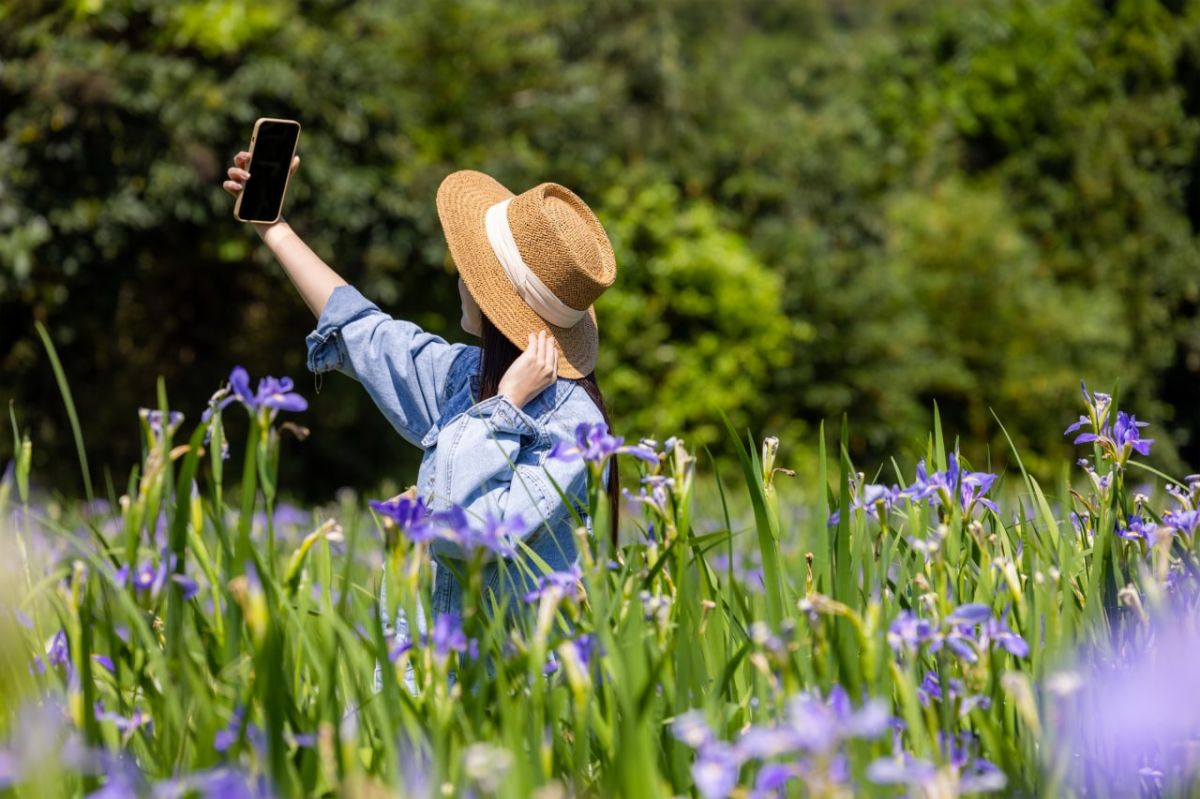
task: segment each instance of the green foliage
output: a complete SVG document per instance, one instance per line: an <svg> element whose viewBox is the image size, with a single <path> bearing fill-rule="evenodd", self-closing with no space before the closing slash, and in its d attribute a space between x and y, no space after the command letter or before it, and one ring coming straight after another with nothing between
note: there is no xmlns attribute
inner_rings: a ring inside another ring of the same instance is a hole
<svg viewBox="0 0 1200 799"><path fill-rule="evenodd" d="M617 318L664 298L629 299L645 286L702 286L726 273L710 327L692 306L630 323L604 317L603 375L617 426L720 442L709 407L722 407L736 424L787 434L850 414L850 453L863 463L919 446L936 396L950 435L966 434L977 458L1006 455L988 409L1028 438L1034 471L1066 453L1066 443L1044 433L1073 401L1069 375L1120 384L1128 407L1174 425L1155 458L1165 468L1200 462L1200 6L1190 0L935 0L848 4L816 0L616 1L458 0L319 2L217 0L19 3L3 6L0 87L0 403L17 398L39 433L38 467L68 474L73 434L53 403L54 379L39 346L33 319L54 330L66 370L106 399L79 408L99 469L132 459L128 422L160 373L185 396L199 396L239 361L257 373L301 373L311 317L251 231L234 221L220 182L258 115L300 118L302 166L290 190L286 216L315 251L388 311L456 339L457 293L443 267L444 245L432 202L438 182L454 168L482 168L516 190L553 179L574 188L612 224L622 252L618 284L601 309ZM334 378L313 410L314 435L288 467L292 486L327 493L326 469L355 486L414 468L417 454L401 445L358 387ZM766 270L778 284L778 301L764 304L766 278L741 279ZM630 220L629 202L652 203L655 219ZM738 308L764 311L748 325L730 315ZM651 200L676 190L673 208Z"/></svg>
<svg viewBox="0 0 1200 799"><path fill-rule="evenodd" d="M680 439L630 463L646 487L614 539L602 475L609 455L587 462L587 527L574 528L579 556L573 568L541 581L529 537L505 541L527 558L498 553L502 574L537 589L512 607L485 587L479 548L466 561L437 560L463 574L461 614L438 615L429 534L462 541L480 533L409 504L393 515L372 502L374 523L353 491L319 507L276 512L281 429L272 410L235 404L190 428L170 414L165 385L159 383L159 415L141 414L141 454L122 496L88 501L27 493L28 458L0 477L0 658L0 747L6 794L27 797L124 795L285 796L743 796L775 779L789 796L1006 795L1079 797L1137 795L1151 769L1161 796L1192 796L1200 785L1193 749L1197 709L1186 691L1199 638L1193 624L1183 652L1169 639L1175 622L1195 620L1200 570L1200 481L1180 482L1139 462L1129 442L1111 440L1117 405L1102 393L1087 402L1082 430L1099 435L1075 489L1064 479L1056 510L1014 447L1015 469L1004 475L979 472L947 450L937 415L926 452L930 468L903 489L867 485L846 451L846 427L835 465L819 447L816 478L792 508L777 494L779 441L727 432L741 467L729 485L700 477L696 457ZM220 442L228 420L248 414L241 478L223 471ZM399 644L380 625L380 585L385 580L389 614L404 608L413 640ZM31 440L11 413L12 439L28 451Z"/></svg>
<svg viewBox="0 0 1200 799"><path fill-rule="evenodd" d="M790 323L780 309L781 279L758 261L738 234L722 226L715 208L701 200L684 201L672 184L652 183L636 188L616 187L604 196L604 223L616 251L622 279L597 302L597 313L603 321L605 339L614 342L602 350L598 371L629 428L665 438L685 429L696 446L715 444L722 436L718 427L720 409L727 409L740 428L770 412L773 399L762 391L774 372L787 365L794 338L804 335L804 327Z"/></svg>
<svg viewBox="0 0 1200 799"><path fill-rule="evenodd" d="M1017 223L1001 192L950 181L927 193L899 195L888 205L888 236L879 270L894 289L886 299L888 312L874 319L867 338L894 357L879 362L905 365L854 372L853 386L885 385L892 397L882 399L886 419L908 430L925 421L929 401L935 397L940 407L958 409L955 427L967 438L987 439L993 428L989 405L1027 425L1019 442L1023 450L1033 440L1050 441L1061 435L1061 418L1044 410L1077 393L1080 376L1073 365L1087 364L1091 377L1122 373L1123 355L1131 350L1130 331L1121 323L1119 302L1110 294L1088 293L1075 284L1060 284L1038 260L1036 249ZM911 360L925 363L925 368L913 368Z"/></svg>

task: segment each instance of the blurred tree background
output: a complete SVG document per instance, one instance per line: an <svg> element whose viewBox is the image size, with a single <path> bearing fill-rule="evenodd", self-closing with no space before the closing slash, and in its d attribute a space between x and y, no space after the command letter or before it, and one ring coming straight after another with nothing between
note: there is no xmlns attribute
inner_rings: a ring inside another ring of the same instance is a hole
<svg viewBox="0 0 1200 799"><path fill-rule="evenodd" d="M50 327L74 388L93 467L122 485L138 448L136 407L154 405L157 375L192 423L234 363L261 374L292 375L313 404L302 418L314 434L284 459L286 484L325 497L333 486L412 481L419 454L393 434L358 385L334 375L315 396L302 341L315 322L252 229L234 220L221 180L259 115L300 119L302 166L289 192L285 216L320 255L383 308L454 340L465 340L433 200L438 182L454 168L484 169L517 192L548 179L574 187L603 218L619 257L619 280L598 305L603 344L598 379L626 436L679 434L720 449L719 407L738 425L785 437L788 457L801 460L818 421L850 417L853 455L863 466L921 448L936 398L947 429L978 462L1007 460L994 412L1041 468L1071 452L1061 430L1077 414L1079 378L1101 391L1119 383L1123 404L1155 422L1156 457L1171 468L1200 464L1200 6L1195 0L589 0L4 0L0 7L0 395L34 429L39 474L64 487L78 480L69 427L33 320Z"/></svg>

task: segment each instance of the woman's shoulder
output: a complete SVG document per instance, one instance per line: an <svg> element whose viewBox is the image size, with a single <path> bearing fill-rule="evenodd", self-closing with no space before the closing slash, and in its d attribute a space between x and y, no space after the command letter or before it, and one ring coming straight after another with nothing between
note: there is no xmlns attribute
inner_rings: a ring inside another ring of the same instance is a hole
<svg viewBox="0 0 1200 799"><path fill-rule="evenodd" d="M472 388L472 393L477 393L477 381L481 350L477 345L462 344L461 348L450 367L447 377L445 389L447 397L453 397L469 386Z"/></svg>
<svg viewBox="0 0 1200 799"><path fill-rule="evenodd" d="M594 424L605 421L603 414L580 381L566 378L558 378L553 386L547 389L535 400L537 404L534 410L538 419L553 436L573 436L578 425L583 422Z"/></svg>

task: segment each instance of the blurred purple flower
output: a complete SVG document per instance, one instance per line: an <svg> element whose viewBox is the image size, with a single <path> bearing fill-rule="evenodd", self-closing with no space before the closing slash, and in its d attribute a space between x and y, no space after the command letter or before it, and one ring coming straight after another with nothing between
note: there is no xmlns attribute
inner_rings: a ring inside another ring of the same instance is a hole
<svg viewBox="0 0 1200 799"><path fill-rule="evenodd" d="M69 664L70 660L67 637L64 630L60 629L51 639L47 648L46 653L49 664L56 666L61 666Z"/></svg>
<svg viewBox="0 0 1200 799"><path fill-rule="evenodd" d="M449 613L439 613L434 625L431 638L436 656L441 659L446 658L451 651L462 653L467 651L468 645L468 640L461 627L461 620L457 615Z"/></svg>
<svg viewBox="0 0 1200 799"><path fill-rule="evenodd" d="M146 421L151 432L157 437L163 435L163 411L156 409L139 408L139 413ZM167 413L167 429L172 435L184 420L184 413L170 409Z"/></svg>
<svg viewBox="0 0 1200 799"><path fill-rule="evenodd" d="M582 421L576 428L574 442L558 441L549 453L548 457L568 461L582 458L586 461L598 463L615 454L627 454L654 464L658 463L658 457L652 448L642 444L625 446L623 437L610 435L606 423L597 423L593 425Z"/></svg>
<svg viewBox="0 0 1200 799"><path fill-rule="evenodd" d="M133 574L133 587L139 591L149 591L154 587L158 573L152 562L147 561L142 563Z"/></svg>
<svg viewBox="0 0 1200 799"><path fill-rule="evenodd" d="M672 734L675 738L692 748L696 749L716 739L706 720L703 712L697 709L693 709L677 715L672 722L671 728Z"/></svg>
<svg viewBox="0 0 1200 799"><path fill-rule="evenodd" d="M178 573L171 575L171 580L181 587L182 597L185 601L194 598L199 592L199 587L197 582L185 574Z"/></svg>
<svg viewBox="0 0 1200 799"><path fill-rule="evenodd" d="M991 608L987 605L975 603L961 605L954 609L947 618L949 624L967 624L971 625L978 624L993 617Z"/></svg>
<svg viewBox="0 0 1200 799"><path fill-rule="evenodd" d="M1192 510L1168 511L1163 516L1163 523L1190 538L1194 537L1197 528L1200 524L1200 511Z"/></svg>
<svg viewBox="0 0 1200 799"><path fill-rule="evenodd" d="M238 706L232 713L228 725L214 735L213 746L218 753L226 753L237 741L244 714L244 708ZM265 752L267 744L265 733L253 722L249 722L246 726L246 738L254 752Z"/></svg>
<svg viewBox="0 0 1200 799"><path fill-rule="evenodd" d="M1062 673L1053 680L1054 718L1058 719L1062 755L1080 767L1072 776L1082 785L1104 784L1112 795L1139 795L1140 769L1149 767L1162 774L1162 789L1155 795L1173 795L1196 783L1200 768L1193 754L1200 735L1200 694L1188 688L1195 682L1196 663L1200 661L1200 634L1196 633L1194 610L1177 617L1165 619L1114 654L1107 647L1081 651L1079 671Z"/></svg>
<svg viewBox="0 0 1200 799"><path fill-rule="evenodd" d="M578 588L578 584L582 577L582 571L578 563L573 563L568 571L551 571L539 577L537 585L534 589L526 593L523 598L525 602L533 602L538 600L545 591L552 588L559 590L565 596L574 596Z"/></svg>
<svg viewBox="0 0 1200 799"><path fill-rule="evenodd" d="M696 788L704 799L725 799L737 784L741 761L736 751L730 745L720 741L711 741L701 746L691 771Z"/></svg>
<svg viewBox="0 0 1200 799"><path fill-rule="evenodd" d="M412 500L407 497L400 496L386 500L369 500L368 505L379 514L395 522L403 534L415 542L428 542L437 536L437 529L432 523L432 518L422 498Z"/></svg>
<svg viewBox="0 0 1200 799"><path fill-rule="evenodd" d="M932 625L929 621L918 617L910 611L905 610L900 612L890 625L887 635L887 640L892 649L898 652L903 648L913 652L923 643L933 640L936 635Z"/></svg>
<svg viewBox="0 0 1200 799"><path fill-rule="evenodd" d="M471 534L465 541L469 546L481 546L502 557L511 558L517 555L515 542L525 536L529 531L529 527L520 515L511 515L505 518L497 516L489 508L480 527L470 527Z"/></svg>
<svg viewBox="0 0 1200 799"><path fill-rule="evenodd" d="M599 645L594 635L590 634L582 634L572 642L581 663L585 668L589 667L593 657L598 653Z"/></svg>
<svg viewBox="0 0 1200 799"><path fill-rule="evenodd" d="M896 756L876 759L869 764L865 775L869 781L876 784L896 784L923 785L929 783L937 774L936 767L930 762L916 758L906 752Z"/></svg>
<svg viewBox="0 0 1200 799"><path fill-rule="evenodd" d="M994 643L1015 657L1023 658L1029 655L1029 645L1022 637L1011 630L1004 620L992 617L984 622L981 630L980 645L985 648Z"/></svg>
<svg viewBox="0 0 1200 799"><path fill-rule="evenodd" d="M785 788L788 782L799 774L796 765L785 763L766 763L760 769L756 777L754 788L750 795L751 799L766 799L773 796L780 797L785 795Z"/></svg>
<svg viewBox="0 0 1200 799"><path fill-rule="evenodd" d="M966 716L976 707L986 710L992 704L988 696L968 694L962 681L955 678L949 678L948 685L947 698L952 701L959 700L959 707L958 714L961 718ZM927 707L934 701L944 701L944 696L940 680L936 672L927 671L924 676L920 685L917 690L917 696L923 706Z"/></svg>
<svg viewBox="0 0 1200 799"><path fill-rule="evenodd" d="M149 726L148 733L152 734L153 725L150 717L139 708L135 708L131 716L123 716L118 713L105 710L103 700L96 700L94 711L97 720L112 722L118 730L128 733L133 731L144 725Z"/></svg>
<svg viewBox="0 0 1200 799"><path fill-rule="evenodd" d="M189 774L159 782L154 787L154 798L159 799L174 799L196 795L210 799L263 799L272 795L262 779L257 785L248 775L227 767L219 767L214 769Z"/></svg>
<svg viewBox="0 0 1200 799"><path fill-rule="evenodd" d="M885 514L891 511L904 495L899 486L894 484L890 487L882 484L865 484L860 491L854 491L851 503L851 509L863 509L868 517L878 520L878 503L883 502ZM828 520L828 526L835 526L840 521L840 511L833 511Z"/></svg>

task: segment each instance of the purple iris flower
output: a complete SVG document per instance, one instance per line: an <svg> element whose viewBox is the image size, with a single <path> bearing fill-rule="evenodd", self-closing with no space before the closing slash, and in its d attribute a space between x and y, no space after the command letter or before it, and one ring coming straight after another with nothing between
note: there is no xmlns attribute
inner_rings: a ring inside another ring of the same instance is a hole
<svg viewBox="0 0 1200 799"><path fill-rule="evenodd" d="M148 561L141 564L134 573L133 578L133 584L134 588L140 591L147 591L152 589L156 581L157 575L157 571L152 563Z"/></svg>
<svg viewBox="0 0 1200 799"><path fill-rule="evenodd" d="M594 635L590 634L583 634L572 642L574 646L579 659L584 668L588 668L599 647L599 645Z"/></svg>
<svg viewBox="0 0 1200 799"><path fill-rule="evenodd" d="M946 696L951 700L960 699L958 715L962 717L968 716L969 712L977 707L987 710L991 704L990 698L983 695L968 694L961 679L949 678ZM918 698L922 705L927 707L934 701L942 702L944 695L939 677L935 672L927 670L917 691Z"/></svg>
<svg viewBox="0 0 1200 799"><path fill-rule="evenodd" d="M955 609L949 614L947 621L952 624L967 624L972 625L981 623L993 617L992 611L989 606L979 603L963 604Z"/></svg>
<svg viewBox="0 0 1200 799"><path fill-rule="evenodd" d="M452 505L449 509L432 513L431 522L436 528L434 534L451 540L466 550L486 549L499 556L511 558L517 555L516 541L526 536L531 528L522 516L514 515L503 518L496 515L489 509L483 520L477 524L472 521L460 505Z"/></svg>
<svg viewBox="0 0 1200 799"><path fill-rule="evenodd" d="M45 660L39 656L35 656L33 664L39 674L44 674L48 666L65 666L70 670L71 666L68 640L64 630L60 629L47 643Z"/></svg>
<svg viewBox="0 0 1200 799"><path fill-rule="evenodd" d="M810 763L821 763L822 781L840 784L849 776L848 764L837 747L847 739L873 739L884 733L892 723L887 704L879 700L868 700L859 708L854 708L844 689L836 685L825 699L815 692L806 692L789 698L783 719L773 724L754 725L743 731L736 742L730 743L717 739L701 711L693 710L678 714L671 725L674 737L698 752L691 775L702 796L728 796L736 786L741 766L752 760L762 761L752 797L775 796L792 777L803 776L809 764L797 758L803 754L815 757ZM788 756L784 762L764 762L782 755Z"/></svg>
<svg viewBox="0 0 1200 799"><path fill-rule="evenodd" d="M868 781L877 784L897 784L922 785L928 783L936 776L937 768L928 761L918 759L907 753L903 753L899 756L877 759L869 764L866 774Z"/></svg>
<svg viewBox="0 0 1200 799"><path fill-rule="evenodd" d="M214 769L190 774L156 783L154 796L185 796L196 795L206 797L222 797L222 799L258 799L272 795L263 782L257 784L246 775L229 767L219 767Z"/></svg>
<svg viewBox="0 0 1200 799"><path fill-rule="evenodd" d="M51 665L59 666L66 665L70 662L70 658L68 644L68 640L64 630L60 629L53 637L47 650L47 659Z"/></svg>
<svg viewBox="0 0 1200 799"><path fill-rule="evenodd" d="M761 767L756 777L754 788L750 795L752 799L765 799L771 796L785 796L785 787L789 781L799 774L796 765L783 763L767 763Z"/></svg>
<svg viewBox="0 0 1200 799"><path fill-rule="evenodd" d="M184 574L172 574L171 580L181 587L183 599L186 601L194 598L199 592L199 587L196 581L190 577Z"/></svg>
<svg viewBox="0 0 1200 799"><path fill-rule="evenodd" d="M451 540L460 541L470 538L472 534L470 521L462 507L456 504L447 509L432 513L431 520L442 528L442 533L448 536Z"/></svg>
<svg viewBox="0 0 1200 799"><path fill-rule="evenodd" d="M121 732L130 732L144 725L148 725L148 732L152 732L153 726L151 718L140 709L135 709L131 715L127 717L114 712L106 711L102 700L96 700L94 711L97 720L112 722Z"/></svg>
<svg viewBox="0 0 1200 799"><path fill-rule="evenodd" d="M467 543L485 548L500 556L511 558L517 555L515 543L529 532L529 528L521 515L511 515L506 518L497 517L489 508L480 527L472 529L472 534Z"/></svg>
<svg viewBox="0 0 1200 799"><path fill-rule="evenodd" d="M952 628L950 632L944 635L942 639L946 647L967 663L975 663L979 660L976 648L980 645L971 635L960 628ZM935 652L940 647L936 645L930 647L930 652Z"/></svg>
<svg viewBox="0 0 1200 799"><path fill-rule="evenodd" d="M986 620L982 627L981 645L986 646L989 642L999 646L1013 656L1021 658L1027 657L1029 653L1029 645L1022 637L1011 630L1004 620L992 617Z"/></svg>
<svg viewBox="0 0 1200 799"><path fill-rule="evenodd" d="M723 741L712 741L702 746L692 767L692 775L697 789L705 799L725 799L737 785L741 761L733 747Z"/></svg>
<svg viewBox="0 0 1200 799"><path fill-rule="evenodd" d="M163 435L163 422L164 418L162 410L156 409L150 409L142 408L138 410L145 418L150 429L156 437ZM183 413L178 411L169 410L166 417L167 425L167 430L172 433L181 425L185 417Z"/></svg>
<svg viewBox="0 0 1200 799"><path fill-rule="evenodd" d="M1157 541L1157 535L1158 525L1150 520L1135 515L1130 517L1126 526L1117 528L1116 532L1119 537L1128 540L1143 540L1152 547Z"/></svg>
<svg viewBox="0 0 1200 799"><path fill-rule="evenodd" d="M865 484L860 492L854 492L851 503L851 509L863 509L868 517L878 520L878 503L883 502L885 514L891 511L904 495L899 486L894 484L890 487L882 484ZM828 526L832 527L838 524L840 517L840 511L833 511L828 520Z"/></svg>
<svg viewBox="0 0 1200 799"><path fill-rule="evenodd" d="M927 671L924 676L917 690L918 698L923 706L927 706L934 700L940 701L943 696L939 679L936 673L931 671ZM951 682L951 696L954 695L953 679Z"/></svg>
<svg viewBox="0 0 1200 799"><path fill-rule="evenodd" d="M1089 426L1091 431L1080 432L1073 440L1074 444L1097 443L1108 457L1117 464L1123 465L1134 451L1146 457L1155 439L1143 439L1140 435L1140 428L1146 427L1149 423L1137 420L1135 416L1119 410L1113 423L1107 423L1112 396L1100 393L1090 396L1085 384L1081 383L1084 400L1090 414L1080 416L1079 420L1067 427L1063 435L1069 435Z"/></svg>
<svg viewBox="0 0 1200 799"><path fill-rule="evenodd" d="M307 401L300 395L294 392L294 384L292 379L288 377L278 378L267 376L260 380L255 399L259 408L270 408L276 410L299 412L308 409Z"/></svg>
<svg viewBox="0 0 1200 799"><path fill-rule="evenodd" d="M93 659L111 673L115 673L115 666L110 657L102 654L93 654Z"/></svg>
<svg viewBox="0 0 1200 799"><path fill-rule="evenodd" d="M1115 422L1112 427L1112 439L1119 451L1128 447L1144 456L1148 456L1153 439L1141 439L1138 428L1149 426L1148 422L1138 421L1134 415L1119 411Z"/></svg>
<svg viewBox="0 0 1200 799"><path fill-rule="evenodd" d="M901 611L890 625L887 635L888 642L895 651L903 649L916 650L920 644L933 640L935 636L935 632L930 621L918 617L910 611Z"/></svg>
<svg viewBox="0 0 1200 799"><path fill-rule="evenodd" d="M957 500L964 513L969 516L977 504L999 513L998 508L993 501L984 497L998 476L994 474L961 469L957 451L948 454L948 468L943 471L928 473L923 460L918 463L916 479L911 485L900 491L900 495L915 501L927 500L930 505L940 504L947 507Z"/></svg>
<svg viewBox="0 0 1200 799"><path fill-rule="evenodd" d="M959 773L958 787L960 792L964 794L991 792L1003 790L1007 785L1006 775L994 764L982 758L977 758Z"/></svg>
<svg viewBox="0 0 1200 799"><path fill-rule="evenodd" d="M1186 510L1182 511L1170 511L1165 514L1163 518L1164 523L1184 534L1190 538L1194 536L1198 526L1200 526L1200 511L1192 510Z"/></svg>
<svg viewBox="0 0 1200 799"><path fill-rule="evenodd" d="M549 457L567 461L574 460L582 457L585 461L598 463L615 454L628 454L656 465L660 461L653 449L642 444L625 446L623 437L610 435L606 423L590 424L582 421L576 428L574 442L558 441L549 453Z"/></svg>
<svg viewBox="0 0 1200 799"><path fill-rule="evenodd" d="M393 643L390 648L388 654L388 658L390 662L394 663L405 653L412 649L414 645L413 640L406 640L398 643Z"/></svg>
<svg viewBox="0 0 1200 799"><path fill-rule="evenodd" d="M565 571L553 571L545 574L540 577L536 588L526 593L523 598L527 603L537 601L546 590L552 587L559 589L565 595L574 595L577 589L578 583L582 576L582 571L578 563L573 563L570 569Z"/></svg>
<svg viewBox="0 0 1200 799"><path fill-rule="evenodd" d="M279 410L297 412L307 410L307 401L300 395L294 392L294 384L290 377L278 378L267 376L260 379L256 391L251 391L249 373L240 365L234 367L230 374L229 381L230 393L214 405L212 401L202 416L202 421L208 422L214 412L222 410L233 401L239 401L252 413L269 408L271 418Z"/></svg>
<svg viewBox="0 0 1200 799"><path fill-rule="evenodd" d="M467 638L461 627L461 620L456 614L439 613L434 626L431 637L436 656L442 660L452 651L461 653L467 651L468 645Z"/></svg>
<svg viewBox="0 0 1200 799"><path fill-rule="evenodd" d="M672 722L671 729L673 736L690 747L696 749L716 739L702 711L693 709L677 715Z"/></svg>
<svg viewBox="0 0 1200 799"><path fill-rule="evenodd" d="M387 500L369 500L368 505L379 514L395 522L403 534L415 542L428 542L437 536L437 529L422 498L414 500L402 496Z"/></svg>
<svg viewBox="0 0 1200 799"><path fill-rule="evenodd" d="M227 726L214 735L213 744L215 750L219 753L225 753L236 743L245 709L238 706L233 712ZM246 728L246 739L254 750L258 752L264 752L267 746L265 733L253 722L249 722Z"/></svg>
<svg viewBox="0 0 1200 799"><path fill-rule="evenodd" d="M1200 694L1190 690L1200 655L1200 636L1196 632L1194 611L1189 607L1154 621L1152 631L1112 657L1106 652L1098 658L1089 647L1080 652L1078 671L1067 672L1055 699L1055 715L1070 722L1063 725L1060 756L1077 763L1080 770L1071 776L1080 785L1104 784L1111 796L1139 795L1139 769L1150 767L1163 774L1160 795L1186 795L1186 786L1194 785L1198 773L1192 748L1200 722Z"/></svg>

